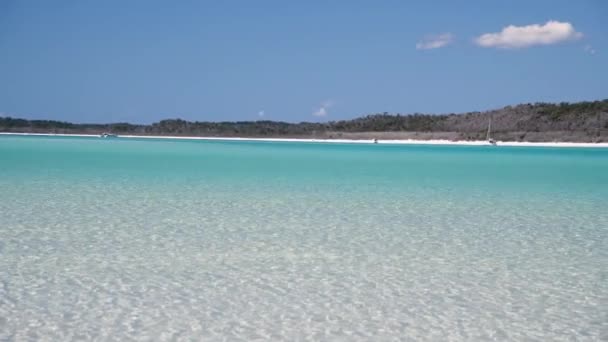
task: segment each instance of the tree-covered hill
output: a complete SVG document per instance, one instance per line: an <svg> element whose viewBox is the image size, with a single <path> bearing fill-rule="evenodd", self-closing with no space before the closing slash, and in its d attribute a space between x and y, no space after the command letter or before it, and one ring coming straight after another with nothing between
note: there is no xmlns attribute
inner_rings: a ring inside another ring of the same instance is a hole
<svg viewBox="0 0 608 342"><path fill-rule="evenodd" d="M234 137L262 137L341 138L367 139L376 138L406 139L410 138L425 139L484 139L490 119L492 123L492 137L501 140L557 141L608 141L608 100L600 101L552 104L548 103L522 104L484 112L434 115L430 114L395 114L383 113L373 114L350 120L332 121L324 123L312 123L308 122L294 123L267 121L220 122L191 122L179 119L164 120L150 125L141 125L125 123L97 124L77 124L65 122L45 120L29 120L6 117L0 117L0 132L70 133L99 134L103 132L109 132L117 134Z"/></svg>

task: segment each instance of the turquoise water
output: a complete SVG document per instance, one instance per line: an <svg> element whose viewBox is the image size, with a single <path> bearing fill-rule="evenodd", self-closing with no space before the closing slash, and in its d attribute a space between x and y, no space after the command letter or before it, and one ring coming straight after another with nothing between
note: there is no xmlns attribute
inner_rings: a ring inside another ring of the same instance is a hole
<svg viewBox="0 0 608 342"><path fill-rule="evenodd" d="M40 137L0 136L0 340L148 339L243 340L566 340L595 341L608 338L608 149L378 145Z"/></svg>

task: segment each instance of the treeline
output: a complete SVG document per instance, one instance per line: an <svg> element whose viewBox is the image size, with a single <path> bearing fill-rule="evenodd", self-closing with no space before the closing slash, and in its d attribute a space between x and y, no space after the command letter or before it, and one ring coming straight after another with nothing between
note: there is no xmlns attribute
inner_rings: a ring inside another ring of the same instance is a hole
<svg viewBox="0 0 608 342"><path fill-rule="evenodd" d="M324 123L314 123L308 122L292 123L262 120L258 121L226 122L194 122L178 119L163 120L149 125L141 125L125 123L97 124L76 124L67 122L44 120L29 120L6 117L0 117L0 132L67 133L99 134L106 132L117 134L142 135L207 136L274 137L308 137L331 138L349 136L365 138L384 135L376 133L424 133L421 138L432 138L439 133L449 133L453 139L483 139L491 118L493 135L506 140L523 140L527 136L537 140L545 137L556 140L608 141L608 99L600 101L552 104L547 103L523 104L490 111L435 115L427 114L400 114L378 113L350 120L332 121ZM370 133L363 136L359 133Z"/></svg>

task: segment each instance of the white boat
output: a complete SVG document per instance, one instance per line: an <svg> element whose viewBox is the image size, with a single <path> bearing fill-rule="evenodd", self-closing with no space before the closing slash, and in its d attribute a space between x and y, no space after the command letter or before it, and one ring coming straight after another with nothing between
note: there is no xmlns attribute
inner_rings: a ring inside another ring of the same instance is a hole
<svg viewBox="0 0 608 342"><path fill-rule="evenodd" d="M101 138L108 138L117 137L117 135L116 134L108 133L105 132L100 135Z"/></svg>

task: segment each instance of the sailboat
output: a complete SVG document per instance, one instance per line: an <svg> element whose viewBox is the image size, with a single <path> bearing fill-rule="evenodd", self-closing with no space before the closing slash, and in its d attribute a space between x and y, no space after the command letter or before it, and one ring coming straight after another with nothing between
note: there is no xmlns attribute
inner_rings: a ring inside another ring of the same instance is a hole
<svg viewBox="0 0 608 342"><path fill-rule="evenodd" d="M487 135L487 141L492 145L496 145L496 141L493 139L492 139L490 135L491 131L491 122L492 118L490 115L489 119Z"/></svg>
<svg viewBox="0 0 608 342"><path fill-rule="evenodd" d="M100 135L101 138L110 138L117 137L117 135L115 134L105 132Z"/></svg>

